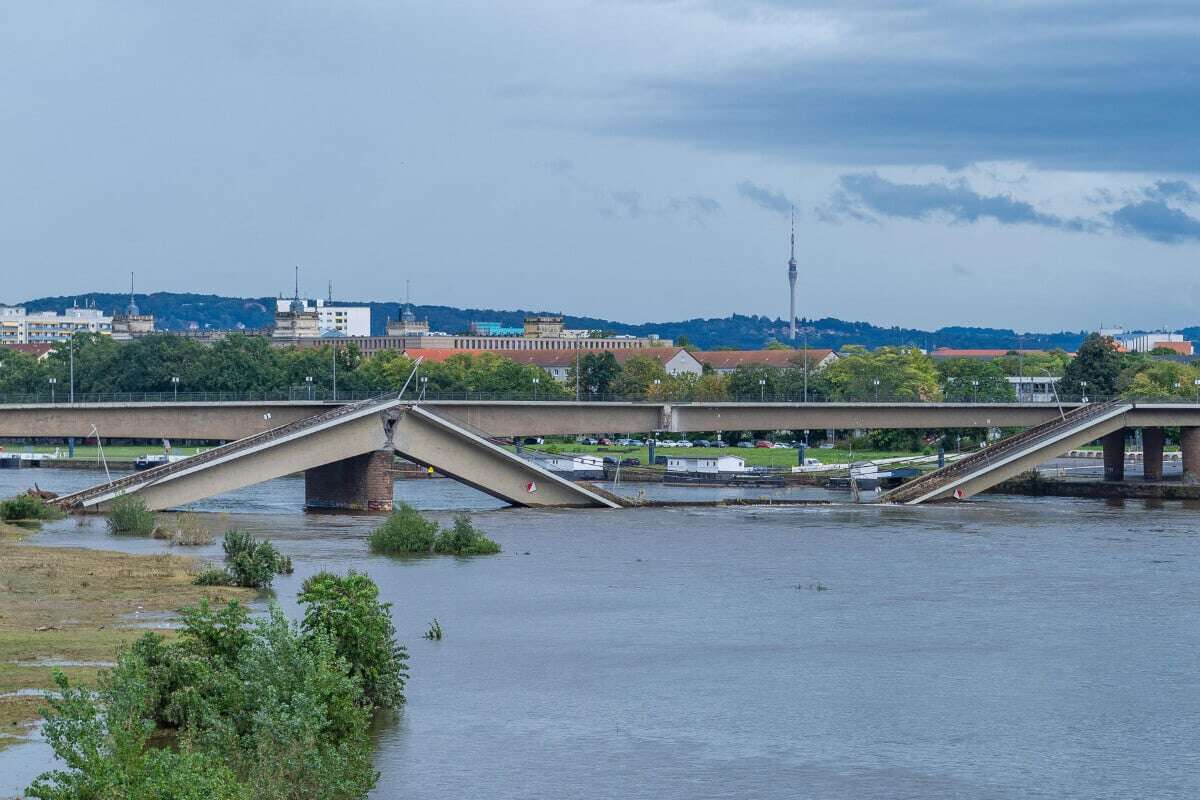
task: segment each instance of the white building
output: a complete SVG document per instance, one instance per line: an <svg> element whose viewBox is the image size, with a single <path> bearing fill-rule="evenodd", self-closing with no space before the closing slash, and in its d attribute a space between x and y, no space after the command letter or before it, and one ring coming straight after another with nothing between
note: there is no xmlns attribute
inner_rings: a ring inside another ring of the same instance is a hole
<svg viewBox="0 0 1200 800"><path fill-rule="evenodd" d="M538 465L553 472L562 473L567 477L574 479L603 476L604 467L603 458L592 454L561 454L545 455L539 454L535 461Z"/></svg>
<svg viewBox="0 0 1200 800"><path fill-rule="evenodd" d="M1061 377L1037 376L1008 376L1006 379L1012 386L1019 402L1044 403L1055 402L1057 398L1055 385L1060 381Z"/></svg>
<svg viewBox="0 0 1200 800"><path fill-rule="evenodd" d="M27 344L50 343L66 341L76 333L85 332L111 336L113 318L94 308L68 308L61 314L52 311L28 312L24 307L0 306L0 343L15 344Z"/></svg>
<svg viewBox="0 0 1200 800"><path fill-rule="evenodd" d="M723 475L741 473L748 471L743 458L731 455L695 457L672 456L667 457L667 471L677 473Z"/></svg>
<svg viewBox="0 0 1200 800"><path fill-rule="evenodd" d="M317 313L319 335L370 336L370 308L332 305L319 298L313 301L303 299L304 311ZM291 313L292 300L280 298L277 302L277 314Z"/></svg>

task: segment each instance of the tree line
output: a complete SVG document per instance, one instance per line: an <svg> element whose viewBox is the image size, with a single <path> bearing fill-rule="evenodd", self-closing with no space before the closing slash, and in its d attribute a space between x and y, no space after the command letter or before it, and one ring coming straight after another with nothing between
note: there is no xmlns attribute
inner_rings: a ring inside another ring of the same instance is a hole
<svg viewBox="0 0 1200 800"><path fill-rule="evenodd" d="M48 395L52 378L60 400L66 396L73 361L75 394L231 392L235 393L320 392L322 397L336 386L340 392L397 392L411 377L409 392L429 396L467 394L564 399L574 397L577 389L581 398L616 397L679 401L777 399L822 401L909 401L1005 402L1017 399L1008 376L1060 376L1058 391L1062 400L1095 399L1125 394L1151 398L1196 397L1200 372L1196 365L1118 351L1113 340L1097 335L1088 336L1074 359L1062 351L1006 355L992 360L958 358L936 361L913 347L845 347L836 361L821 370L805 364L800 350L787 368L744 365L723 376L706 367L703 374L670 375L659 360L636 355L619 364L611 352L585 354L570 368L563 384L541 369L491 352L459 353L440 362L423 362L414 376L414 361L397 351L386 351L366 360L353 343L329 343L316 347L274 347L266 337L234 334L210 345L165 332L122 343L97 334L79 334L42 361L22 352L0 351L0 396Z"/></svg>

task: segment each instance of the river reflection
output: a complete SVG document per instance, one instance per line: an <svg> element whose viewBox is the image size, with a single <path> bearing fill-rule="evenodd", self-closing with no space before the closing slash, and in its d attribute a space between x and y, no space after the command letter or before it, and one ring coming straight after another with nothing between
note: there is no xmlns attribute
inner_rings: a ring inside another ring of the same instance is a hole
<svg viewBox="0 0 1200 800"><path fill-rule="evenodd" d="M1194 511L1172 502L996 498L930 508L830 506L557 511L499 509L492 499L446 481L409 481L399 489L407 500L445 520L457 506L477 508L476 521L505 547L499 557L396 559L368 555L365 539L378 516L300 514L303 482L286 478L202 506L278 544L297 568L276 585L276 598L292 616L300 582L318 570L363 569L378 582L413 658L408 707L375 725L381 798L741 798L1193 798L1200 794L1194 735L1200 724L1197 605L1200 601L1200 545ZM169 549L159 541L109 537L95 518L47 525L34 542L159 552ZM19 790L45 763L45 747L35 743L0 752L0 795ZM447 633L440 643L419 638L435 615ZM216 543L199 554L217 559Z"/></svg>

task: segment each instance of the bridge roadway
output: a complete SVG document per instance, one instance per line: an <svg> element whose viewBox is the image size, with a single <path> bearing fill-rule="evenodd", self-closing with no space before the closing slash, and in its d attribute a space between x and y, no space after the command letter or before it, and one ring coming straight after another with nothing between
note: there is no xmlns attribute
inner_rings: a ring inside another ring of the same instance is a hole
<svg viewBox="0 0 1200 800"><path fill-rule="evenodd" d="M607 432L622 433L775 430L1031 427L1054 419L1060 414L1056 405L961 403L841 403L723 402L687 403L501 401L425 401L420 406L494 436L575 435ZM0 438L89 437L94 427L103 438L232 441L330 410L335 404L318 402L264 401L260 402L178 402L0 405ZM1130 423L1160 426L1200 425L1200 405L1181 403L1140 405L1130 412ZM1076 405L1063 404L1068 411Z"/></svg>

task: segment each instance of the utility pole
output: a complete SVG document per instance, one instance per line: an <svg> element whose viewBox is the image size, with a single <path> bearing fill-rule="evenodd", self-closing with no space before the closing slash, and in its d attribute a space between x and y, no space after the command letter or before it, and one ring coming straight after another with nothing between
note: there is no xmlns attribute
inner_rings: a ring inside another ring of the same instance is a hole
<svg viewBox="0 0 1200 800"><path fill-rule="evenodd" d="M580 399L580 359L578 342L576 342L576 347L575 370L576 374L575 399L578 403Z"/></svg>
<svg viewBox="0 0 1200 800"><path fill-rule="evenodd" d="M73 404L75 402L74 389L74 334L72 334L69 343L69 403Z"/></svg>

